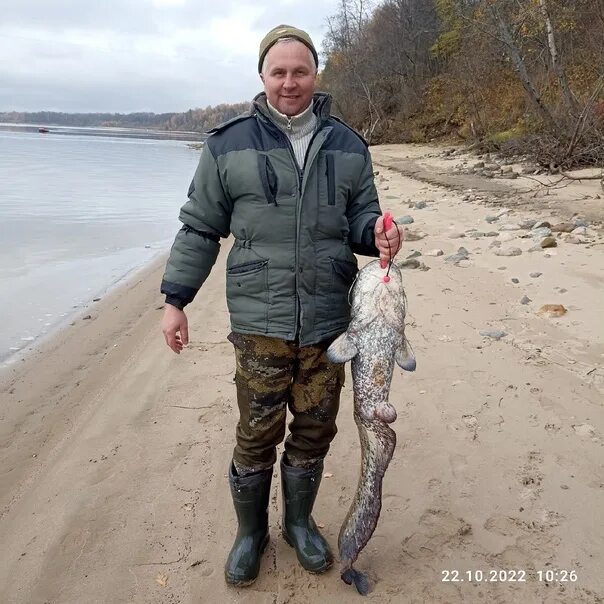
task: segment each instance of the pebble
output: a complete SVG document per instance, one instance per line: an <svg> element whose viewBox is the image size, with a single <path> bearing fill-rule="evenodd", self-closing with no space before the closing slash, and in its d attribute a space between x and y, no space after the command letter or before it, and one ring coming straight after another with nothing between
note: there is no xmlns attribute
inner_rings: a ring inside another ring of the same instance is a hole
<svg viewBox="0 0 604 604"><path fill-rule="evenodd" d="M541 276L543 274L540 272L532 272L531 274L530 272L530 277L533 278L537 278Z"/></svg>
<svg viewBox="0 0 604 604"><path fill-rule="evenodd" d="M580 226L571 231L571 234L575 236L579 235L582 236L586 236L587 234L587 228L584 226Z"/></svg>
<svg viewBox="0 0 604 604"><path fill-rule="evenodd" d="M524 295L521 299L520 302L522 305L526 305L530 303L532 301L528 296Z"/></svg>
<svg viewBox="0 0 604 604"><path fill-rule="evenodd" d="M557 247L557 242L555 238L551 236L546 236L539 242L539 246L542 248L546 248Z"/></svg>
<svg viewBox="0 0 604 604"><path fill-rule="evenodd" d="M519 283L519 279L515 278L512 278L511 280L514 284L518 284Z"/></svg>
<svg viewBox="0 0 604 604"><path fill-rule="evenodd" d="M567 309L563 305L557 304L544 304L536 313L543 316L554 317L558 317L562 316L567 313Z"/></svg>
<svg viewBox="0 0 604 604"><path fill-rule="evenodd" d="M519 224L515 223L506 223L499 228L500 231L512 231L521 230L522 228Z"/></svg>
<svg viewBox="0 0 604 604"><path fill-rule="evenodd" d="M442 249L434 249L425 253L426 256L431 256L436 257L444 255L444 253Z"/></svg>
<svg viewBox="0 0 604 604"><path fill-rule="evenodd" d="M397 219L396 220L397 223L402 225L415 223L414 222L414 218L412 216L407 215L403 216L402 216Z"/></svg>
<svg viewBox="0 0 604 604"><path fill-rule="evenodd" d="M533 228L531 232L531 236L535 238L539 238L548 237L552 235L552 232L550 228L546 227L541 227L539 228Z"/></svg>
<svg viewBox="0 0 604 604"><path fill-rule="evenodd" d="M494 339L499 340L507 335L507 333L503 331L499 330L481 330L480 335L484 337L488 337Z"/></svg>
<svg viewBox="0 0 604 604"><path fill-rule="evenodd" d="M569 235L563 240L567 243L574 244L580 244L584 243L584 241L578 237L577 237L573 235Z"/></svg>
<svg viewBox="0 0 604 604"><path fill-rule="evenodd" d="M416 258L412 258L404 261L399 264L399 268L401 268L416 269L420 267L420 263Z"/></svg>
<svg viewBox="0 0 604 604"><path fill-rule="evenodd" d="M587 221L584 221L586 220L579 218L574 219L574 221L575 227L587 227L588 225Z"/></svg>
<svg viewBox="0 0 604 604"><path fill-rule="evenodd" d="M486 222L490 223L497 222L499 219L499 217L490 215L485 218Z"/></svg>
<svg viewBox="0 0 604 604"><path fill-rule="evenodd" d="M476 163L472 166L474 169L483 168L485 167L485 162L481 161Z"/></svg>
<svg viewBox="0 0 604 604"><path fill-rule="evenodd" d="M464 248L460 246L457 253L449 256L445 258L445 262L452 263L456 265L462 260L467 260L469 256L469 252Z"/></svg>
<svg viewBox="0 0 604 604"><path fill-rule="evenodd" d="M422 209L426 208L427 205L425 201L420 201L415 203L415 209Z"/></svg>
<svg viewBox="0 0 604 604"><path fill-rule="evenodd" d="M503 243L511 241L515 239L516 239L516 235L514 233L510 232L504 232L498 235L499 239L499 241Z"/></svg>
<svg viewBox="0 0 604 604"><path fill-rule="evenodd" d="M426 237L428 235L427 234L421 231L416 231L406 230L405 235L405 241L418 241Z"/></svg>
<svg viewBox="0 0 604 604"><path fill-rule="evenodd" d="M551 224L547 221L543 220L543 221L536 222L533 228L536 229L544 227L551 228Z"/></svg>
<svg viewBox="0 0 604 604"><path fill-rule="evenodd" d="M465 233L459 232L453 232L447 237L450 239L464 238L466 236Z"/></svg>
<svg viewBox="0 0 604 604"><path fill-rule="evenodd" d="M411 259L416 258L422 255L420 251L415 250L410 254L407 257L407 259Z"/></svg>
<svg viewBox="0 0 604 604"><path fill-rule="evenodd" d="M522 254L522 250L520 248L514 247L510 247L512 248L496 249L494 252L495 255L500 256L518 256Z"/></svg>
<svg viewBox="0 0 604 604"><path fill-rule="evenodd" d="M577 226L572 223L568 222L563 222L552 226L551 229L552 232L560 232L569 233L573 231L576 227Z"/></svg>
<svg viewBox="0 0 604 604"><path fill-rule="evenodd" d="M87 315L83 317L82 316L82 320L88 320L92 318L91 315Z"/></svg>
<svg viewBox="0 0 604 604"><path fill-rule="evenodd" d="M533 219L527 219L525 220L524 220L519 223L522 229L527 230L529 230L533 228L537 221Z"/></svg>

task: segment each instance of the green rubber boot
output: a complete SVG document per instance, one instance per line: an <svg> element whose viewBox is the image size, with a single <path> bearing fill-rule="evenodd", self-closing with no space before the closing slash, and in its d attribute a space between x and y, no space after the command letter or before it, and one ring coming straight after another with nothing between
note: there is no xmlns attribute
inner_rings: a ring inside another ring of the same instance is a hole
<svg viewBox="0 0 604 604"><path fill-rule="evenodd" d="M333 565L333 556L326 541L319 531L311 515L313 507L321 480L323 468L323 461L319 462L310 469L298 468L286 464L285 454L281 460L281 471L283 502L282 533L286 542L295 549L298 560L305 570L314 573L323 573Z"/></svg>
<svg viewBox="0 0 604 604"><path fill-rule="evenodd" d="M259 573L261 557L269 541L268 520L268 508L272 475L272 468L241 477L236 475L232 463L229 470L229 480L232 497L238 521L238 529L234 544L229 554L225 567L225 579L228 584L239 586L250 585L255 581Z"/></svg>

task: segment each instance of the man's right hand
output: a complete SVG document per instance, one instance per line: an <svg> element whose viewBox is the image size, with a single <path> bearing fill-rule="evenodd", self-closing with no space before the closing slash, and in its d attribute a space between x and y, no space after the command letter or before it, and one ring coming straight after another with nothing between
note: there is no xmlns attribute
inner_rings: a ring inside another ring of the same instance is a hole
<svg viewBox="0 0 604 604"><path fill-rule="evenodd" d="M161 323L161 327L166 343L175 353L179 354L184 346L188 344L188 321L185 312L170 304L166 304L163 317Z"/></svg>

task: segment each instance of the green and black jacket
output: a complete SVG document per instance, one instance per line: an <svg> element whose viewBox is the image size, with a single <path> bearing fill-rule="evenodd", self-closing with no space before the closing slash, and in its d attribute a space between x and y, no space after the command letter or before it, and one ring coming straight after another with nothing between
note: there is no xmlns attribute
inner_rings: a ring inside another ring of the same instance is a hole
<svg viewBox="0 0 604 604"><path fill-rule="evenodd" d="M345 331L349 321L348 291L358 270L354 253L376 256L373 229L380 212L370 155L365 142L356 132L330 114L331 97L318 92L313 99L318 127L309 145L303 171L298 168L288 137L271 121L263 92L254 101L250 113L215 128L206 142L180 218L183 226L177 235L170 254L161 288L168 303L181 308L192 301L215 263L222 238L233 235L234 243L227 260L227 301L233 332L265 335L310 345Z"/></svg>

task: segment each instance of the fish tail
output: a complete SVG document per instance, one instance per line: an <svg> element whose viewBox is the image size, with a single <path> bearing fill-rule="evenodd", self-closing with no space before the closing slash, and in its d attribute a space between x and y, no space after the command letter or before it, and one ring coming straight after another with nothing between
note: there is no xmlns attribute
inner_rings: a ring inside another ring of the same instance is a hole
<svg viewBox="0 0 604 604"><path fill-rule="evenodd" d="M369 581L367 575L350 567L341 573L341 577L344 582L348 585L354 585L360 595L366 596L369 591Z"/></svg>

